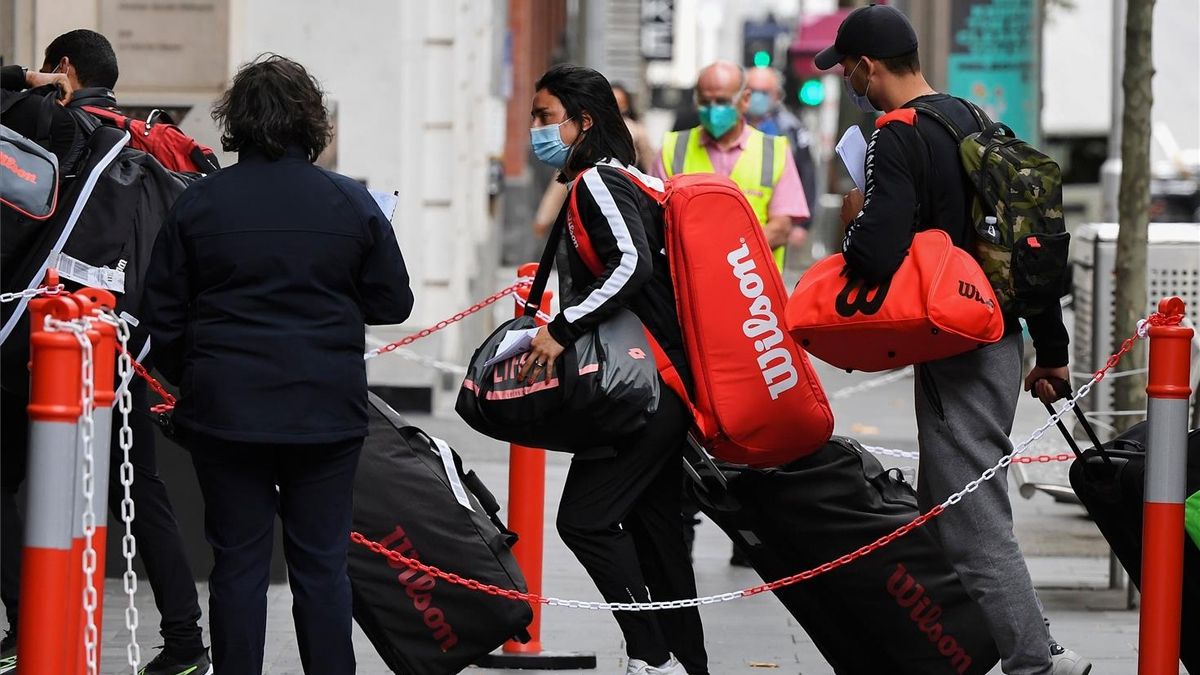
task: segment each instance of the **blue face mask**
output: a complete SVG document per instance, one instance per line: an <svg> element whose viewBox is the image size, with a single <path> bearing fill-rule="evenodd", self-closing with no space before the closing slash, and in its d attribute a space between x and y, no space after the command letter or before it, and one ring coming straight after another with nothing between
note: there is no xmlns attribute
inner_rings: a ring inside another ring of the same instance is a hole
<svg viewBox="0 0 1200 675"><path fill-rule="evenodd" d="M869 100L867 96L869 92L870 81L869 80L866 88L861 95L855 89L852 83L852 78L854 73L862 62L861 59L851 71L850 74L843 77L843 82L845 90L851 101L861 110L870 113L879 111Z"/></svg>
<svg viewBox="0 0 1200 675"><path fill-rule="evenodd" d="M560 129L561 125L566 123L569 119L556 125L548 125L540 127L530 128L531 145L535 156L542 162L556 169L561 169L565 164L570 153L571 147L564 143L561 138Z"/></svg>
<svg viewBox="0 0 1200 675"><path fill-rule="evenodd" d="M698 108L699 117L702 127L714 138L721 138L738 123L738 112L734 106L729 104L703 105Z"/></svg>
<svg viewBox="0 0 1200 675"><path fill-rule="evenodd" d="M755 118L761 118L766 116L771 111L772 103L770 94L762 91L752 91L750 97L747 112L748 116Z"/></svg>

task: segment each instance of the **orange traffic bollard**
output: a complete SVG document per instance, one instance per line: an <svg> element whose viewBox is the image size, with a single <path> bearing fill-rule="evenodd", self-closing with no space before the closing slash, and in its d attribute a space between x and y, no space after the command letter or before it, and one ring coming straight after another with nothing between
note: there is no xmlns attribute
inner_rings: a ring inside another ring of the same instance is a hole
<svg viewBox="0 0 1200 675"><path fill-rule="evenodd" d="M545 487L545 451L513 444L510 448L508 516L508 527L519 535L519 539L513 548L514 555L525 577L529 593L541 595L542 589ZM490 654L479 661L476 665L489 668L559 670L595 669L596 655L545 651L541 641L541 605L532 604L533 620L528 629L531 639L524 644L513 640L506 642L501 653ZM529 301L529 287L519 289L516 305L516 315L520 317ZM537 273L537 263L527 263L518 268L518 278L531 278ZM543 294L538 307L540 313L549 314L554 294L548 291ZM541 327L546 321L538 316L536 323Z"/></svg>
<svg viewBox="0 0 1200 675"><path fill-rule="evenodd" d="M1186 495L1189 381L1192 329L1177 325L1156 325L1149 329L1150 340L1147 413L1148 425L1142 553L1142 605L1139 630L1138 675L1174 675L1179 672L1185 529L1185 503ZM1160 301L1159 314L1182 317L1186 307L1180 298L1174 297Z"/></svg>
<svg viewBox="0 0 1200 675"><path fill-rule="evenodd" d="M79 488L74 482L77 426L82 410L81 395L82 348L72 332L43 330L46 316L62 321L80 318L79 303L64 296L31 300L31 382L28 412L30 424L27 479L28 503L20 589L18 648L21 672L26 675L60 675L71 672L76 659L76 643L64 641L64 632L71 634L82 608L82 598L68 581L81 562L72 555L73 495Z"/></svg>
<svg viewBox="0 0 1200 675"><path fill-rule="evenodd" d="M106 570L106 546L110 457L113 412L112 407L115 401L116 327L108 323L95 321L89 334L93 347L94 410L92 485L93 495L92 510L95 526L91 544L95 563L92 581L95 590L96 606L93 616L97 636L102 635L103 593ZM78 592L82 596L85 586L85 577L82 564L87 544L83 528L84 499L81 490L83 454L80 447L76 463L76 479L72 557L81 563L75 569ZM72 294L84 315L91 315L103 309L113 310L116 306L116 298L107 290L86 288ZM87 652L83 646L87 628L87 616L80 613L75 644L79 645L76 672L87 673ZM96 667L98 672L101 652L97 644Z"/></svg>

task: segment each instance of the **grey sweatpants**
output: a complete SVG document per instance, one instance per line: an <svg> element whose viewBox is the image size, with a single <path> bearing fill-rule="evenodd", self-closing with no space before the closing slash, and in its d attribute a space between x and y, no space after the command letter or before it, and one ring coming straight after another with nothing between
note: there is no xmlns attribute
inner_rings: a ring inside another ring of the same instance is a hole
<svg viewBox="0 0 1200 675"><path fill-rule="evenodd" d="M987 347L917 367L916 404L920 457L917 496L922 512L937 505L993 465L1011 449L1010 434L1020 391L1023 347L1020 334L1012 334ZM1001 655L1003 672L1009 675L1041 675L1051 672L1049 636L1029 572L1013 531L1012 510L1008 495L1007 470L1003 470L956 506L950 508L930 523L970 596L978 602Z"/></svg>

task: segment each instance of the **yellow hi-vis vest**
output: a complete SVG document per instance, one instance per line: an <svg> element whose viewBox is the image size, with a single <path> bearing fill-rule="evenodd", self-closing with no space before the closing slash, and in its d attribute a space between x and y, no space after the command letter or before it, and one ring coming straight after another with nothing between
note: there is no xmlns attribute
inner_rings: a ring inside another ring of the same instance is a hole
<svg viewBox="0 0 1200 675"><path fill-rule="evenodd" d="M753 128L749 128L750 133L743 151L735 163L729 178L739 186L761 224L765 226L768 218L768 209L774 189L782 177L789 149L786 136L769 136ZM665 134L662 151L662 163L668 178L679 174L692 173L715 173L706 148L702 143L702 127ZM782 272L786 246L774 248L773 253L778 267Z"/></svg>

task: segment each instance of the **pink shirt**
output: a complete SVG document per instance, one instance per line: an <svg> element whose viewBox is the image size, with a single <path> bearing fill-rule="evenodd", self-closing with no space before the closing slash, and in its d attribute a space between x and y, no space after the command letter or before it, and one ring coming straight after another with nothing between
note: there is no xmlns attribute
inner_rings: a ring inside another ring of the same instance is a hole
<svg viewBox="0 0 1200 675"><path fill-rule="evenodd" d="M768 217L789 216L798 221L807 220L810 216L810 211L790 146L785 157L784 171L772 194L768 207ZM751 127L747 124L737 142L728 149L722 149L709 134L701 129L697 129L701 134L701 141L707 151L715 173L726 176L730 175L736 162L741 156L751 132ZM667 176L660 151L652 169L652 174L666 180Z"/></svg>

